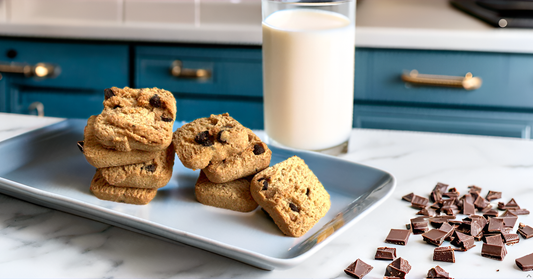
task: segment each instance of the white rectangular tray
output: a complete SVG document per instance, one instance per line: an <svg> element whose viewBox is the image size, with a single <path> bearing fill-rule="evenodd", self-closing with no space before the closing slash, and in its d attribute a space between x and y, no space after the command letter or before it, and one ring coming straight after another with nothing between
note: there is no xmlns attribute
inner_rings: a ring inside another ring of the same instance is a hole
<svg viewBox="0 0 533 279"><path fill-rule="evenodd" d="M323 184L331 196L332 206L328 213L304 236L297 238L284 236L260 208L250 213L241 213L202 205L195 200L194 186L199 173L183 167L177 157L173 175L168 185L160 189L155 199L147 205L139 206L99 200L88 190L96 168L88 164L75 143L83 139L83 130L87 120L70 119L53 125L0 142L0 192L38 204L168 240L187 244L265 269L286 268L299 264L359 220L363 216L376 207L391 194L396 185L395 178L390 174L381 170L317 153L271 147L273 152L271 166L294 155L303 158Z"/></svg>

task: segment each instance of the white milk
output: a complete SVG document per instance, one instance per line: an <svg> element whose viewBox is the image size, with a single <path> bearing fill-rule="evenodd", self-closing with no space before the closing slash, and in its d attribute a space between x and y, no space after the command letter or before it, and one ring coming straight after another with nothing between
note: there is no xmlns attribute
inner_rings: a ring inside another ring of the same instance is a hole
<svg viewBox="0 0 533 279"><path fill-rule="evenodd" d="M341 144L348 140L352 128L353 106L354 51L355 31L348 18L336 13L306 9L278 10L263 21L263 58L265 129L269 138L285 146L311 150L321 150Z"/></svg>

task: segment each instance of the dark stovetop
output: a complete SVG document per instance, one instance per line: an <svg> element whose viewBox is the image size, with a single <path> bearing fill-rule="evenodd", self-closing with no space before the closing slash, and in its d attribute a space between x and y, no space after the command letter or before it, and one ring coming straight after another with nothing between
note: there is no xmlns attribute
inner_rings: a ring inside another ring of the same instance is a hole
<svg viewBox="0 0 533 279"><path fill-rule="evenodd" d="M533 28L533 0L450 0L450 3L456 8L464 12L482 20L493 26L503 28Z"/></svg>

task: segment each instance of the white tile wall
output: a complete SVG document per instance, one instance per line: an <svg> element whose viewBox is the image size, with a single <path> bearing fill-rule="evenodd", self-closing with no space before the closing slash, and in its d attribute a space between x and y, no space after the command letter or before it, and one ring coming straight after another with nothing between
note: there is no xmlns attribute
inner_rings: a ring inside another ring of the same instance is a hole
<svg viewBox="0 0 533 279"><path fill-rule="evenodd" d="M31 23L62 22L68 23L89 22L109 24L134 23L161 23L194 24L198 26L204 24L235 24L260 25L261 19L261 0L0 0L0 22Z"/></svg>
<svg viewBox="0 0 533 279"><path fill-rule="evenodd" d="M123 5L123 0L4 0L8 2L9 12L9 20L12 22L40 22L59 21L78 22L83 21L110 22L121 22L123 13L122 9Z"/></svg>
<svg viewBox="0 0 533 279"><path fill-rule="evenodd" d="M192 0L124 0L124 22L171 23L194 24L196 19L195 10L198 1Z"/></svg>
<svg viewBox="0 0 533 279"><path fill-rule="evenodd" d="M238 24L261 25L261 0L200 0L200 24Z"/></svg>

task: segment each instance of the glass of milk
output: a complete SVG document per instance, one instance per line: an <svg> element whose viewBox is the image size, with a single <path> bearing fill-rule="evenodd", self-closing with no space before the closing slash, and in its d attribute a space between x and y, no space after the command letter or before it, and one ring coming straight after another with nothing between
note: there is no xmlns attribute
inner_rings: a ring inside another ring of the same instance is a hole
<svg viewBox="0 0 533 279"><path fill-rule="evenodd" d="M354 95L355 10L355 0L320 1L304 0L262 0L263 63L264 109L265 128L268 143L293 148L317 151L337 155L347 151L348 141L352 130Z"/></svg>

